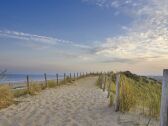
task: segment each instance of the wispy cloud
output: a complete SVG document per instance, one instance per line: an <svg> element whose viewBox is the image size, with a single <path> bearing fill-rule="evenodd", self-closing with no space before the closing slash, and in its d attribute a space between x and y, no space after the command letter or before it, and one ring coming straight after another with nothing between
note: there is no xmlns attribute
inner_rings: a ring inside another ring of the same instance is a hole
<svg viewBox="0 0 168 126"><path fill-rule="evenodd" d="M128 11L130 14L130 11L132 15L134 13L133 9L134 10L138 8L139 9L146 5L146 4L150 3L150 0L81 0L84 2L88 2L96 5L100 7L108 8L112 8L119 9L119 11L125 10L123 11L126 12Z"/></svg>
<svg viewBox="0 0 168 126"><path fill-rule="evenodd" d="M31 48L38 48L45 49L51 47L59 46L63 47L63 52L59 52L60 50L54 53L59 57L60 56L63 60L65 64L70 62L76 67L76 64L80 65L85 62L91 68L97 65L98 70L100 68L99 64L106 63L105 67L108 69L113 67L112 64L119 68L129 68L127 67L134 68L130 64L136 65L140 65L134 69L138 70L144 67L145 70L148 67L160 69L168 64L164 61L168 61L168 0L81 0L85 2L89 2L99 7L109 8L115 8L114 15L123 14L127 16L131 16L133 19L133 23L128 26L121 26L121 28L125 33L121 35L114 37L109 37L104 39L104 40L97 43L92 42L88 45L80 44L79 42L75 42L54 38L56 37L37 35L15 31L5 30L0 30L0 37L12 38L26 41L29 44L25 44ZM107 64L110 64L109 67Z"/></svg>
<svg viewBox="0 0 168 126"><path fill-rule="evenodd" d="M38 35L21 32L8 30L0 30L0 37L11 38L16 39L23 40L28 42L26 46L33 48L40 48L42 49L50 47L50 46L61 45L76 47L81 48L89 49L90 47L86 45L78 44L75 42L70 41L56 38L47 36Z"/></svg>
<svg viewBox="0 0 168 126"><path fill-rule="evenodd" d="M40 42L40 43L53 45L59 43L57 42L62 42L62 40L56 39L51 37L36 35L25 33L16 31L4 30L5 31L0 31L0 36L3 37L13 38L18 39L30 41Z"/></svg>
<svg viewBox="0 0 168 126"><path fill-rule="evenodd" d="M143 59L143 61L153 60L158 59L168 58L167 53L168 55L168 1L166 0L132 0L87 0L87 2L97 3L95 4L102 7L107 7L116 8L126 15L134 17L134 21L132 25L130 27L122 26L122 29L127 33L124 35L120 35L117 37L110 37L103 41L95 51L95 55L102 57L111 58L114 60L105 60L106 63L106 61L119 62L132 62L133 60L138 62L139 60L136 59Z"/></svg>

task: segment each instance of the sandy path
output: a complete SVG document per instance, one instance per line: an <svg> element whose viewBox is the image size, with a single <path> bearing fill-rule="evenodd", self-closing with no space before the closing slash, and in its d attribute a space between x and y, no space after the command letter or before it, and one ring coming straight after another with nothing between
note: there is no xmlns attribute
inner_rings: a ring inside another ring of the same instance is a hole
<svg viewBox="0 0 168 126"><path fill-rule="evenodd" d="M13 105L8 108L4 109L0 111L0 126L120 126L117 122L118 117L118 113L115 113L112 109L108 107L108 103L107 94L102 91L95 86L95 83L97 79L96 77L88 77L88 78L77 80L73 85L67 86L63 86L59 88L55 89L49 89L44 91L38 95L34 96L30 96L26 98L20 99L24 101L17 105Z"/></svg>

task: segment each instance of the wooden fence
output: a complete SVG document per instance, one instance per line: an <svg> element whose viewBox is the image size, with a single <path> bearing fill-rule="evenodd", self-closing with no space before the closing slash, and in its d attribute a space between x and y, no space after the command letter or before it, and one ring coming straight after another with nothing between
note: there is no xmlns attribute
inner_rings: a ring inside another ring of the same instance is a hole
<svg viewBox="0 0 168 126"><path fill-rule="evenodd" d="M162 86L161 104L160 113L160 126L168 126L168 69L164 69L163 71ZM116 91L114 105L116 113L118 110L119 112L119 99L120 95L119 97L120 93L120 73L116 73L115 75L116 80L115 85L116 83ZM104 92L106 88L105 84L106 78L107 73L104 73L105 77L100 81L100 88L103 89ZM110 95L110 91L108 88L108 96L107 96L109 99ZM101 73L100 75L102 75Z"/></svg>
<svg viewBox="0 0 168 126"><path fill-rule="evenodd" d="M65 73L64 72L63 77L62 79L62 74L56 74L55 79L50 79L54 81L55 80L56 80L56 84L59 85L60 85L59 81L63 81L65 83L67 79L70 81L80 79L78 78L86 77L92 75L97 75L100 73L96 72L98 73L93 73L89 72L91 73L85 72L87 73L81 72L79 72L75 73L71 74L73 73ZM30 90L30 84L31 80L30 82L30 77L28 74L26 77L26 84L27 90ZM47 75L48 74L44 73L44 81L41 81L45 83L45 88L49 87L48 86L48 84L49 78L48 80ZM73 77L71 76L74 75Z"/></svg>

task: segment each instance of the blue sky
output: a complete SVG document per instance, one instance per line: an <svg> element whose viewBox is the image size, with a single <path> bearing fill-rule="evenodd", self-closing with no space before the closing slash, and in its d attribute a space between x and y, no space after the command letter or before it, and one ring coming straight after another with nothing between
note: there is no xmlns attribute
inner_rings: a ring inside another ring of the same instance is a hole
<svg viewBox="0 0 168 126"><path fill-rule="evenodd" d="M29 72L31 73L65 71L95 71L112 70L116 71L123 70L130 70L136 73L143 74L162 74L162 69L167 67L168 55L167 57L168 51L167 52L168 44L168 2L165 0L115 0L46 0L0 0L0 51L0 69L7 68L9 72L16 73L24 73Z"/></svg>
<svg viewBox="0 0 168 126"><path fill-rule="evenodd" d="M115 9L100 8L91 4L82 2L79 0L64 0L35 0L37 1L31 0L27 1L19 0L14 1L8 0L4 0L0 5L0 17L1 15L0 25L1 29L11 29L34 34L38 34L48 36L67 39L73 41L88 42L93 41L102 40L107 37L117 35L118 33L122 33L121 26L129 24L131 21L130 17L123 15L118 16L114 14L117 10Z"/></svg>

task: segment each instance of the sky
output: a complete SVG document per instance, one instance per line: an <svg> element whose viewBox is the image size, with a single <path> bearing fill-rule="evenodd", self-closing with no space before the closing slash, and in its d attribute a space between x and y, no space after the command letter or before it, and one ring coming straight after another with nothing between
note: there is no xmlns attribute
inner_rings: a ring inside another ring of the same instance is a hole
<svg viewBox="0 0 168 126"><path fill-rule="evenodd" d="M168 0L0 0L0 69L7 69L9 73L35 73L48 72L52 73L57 72L92 71L122 71L129 70L135 73L145 75L162 75L162 71L168 67Z"/></svg>

